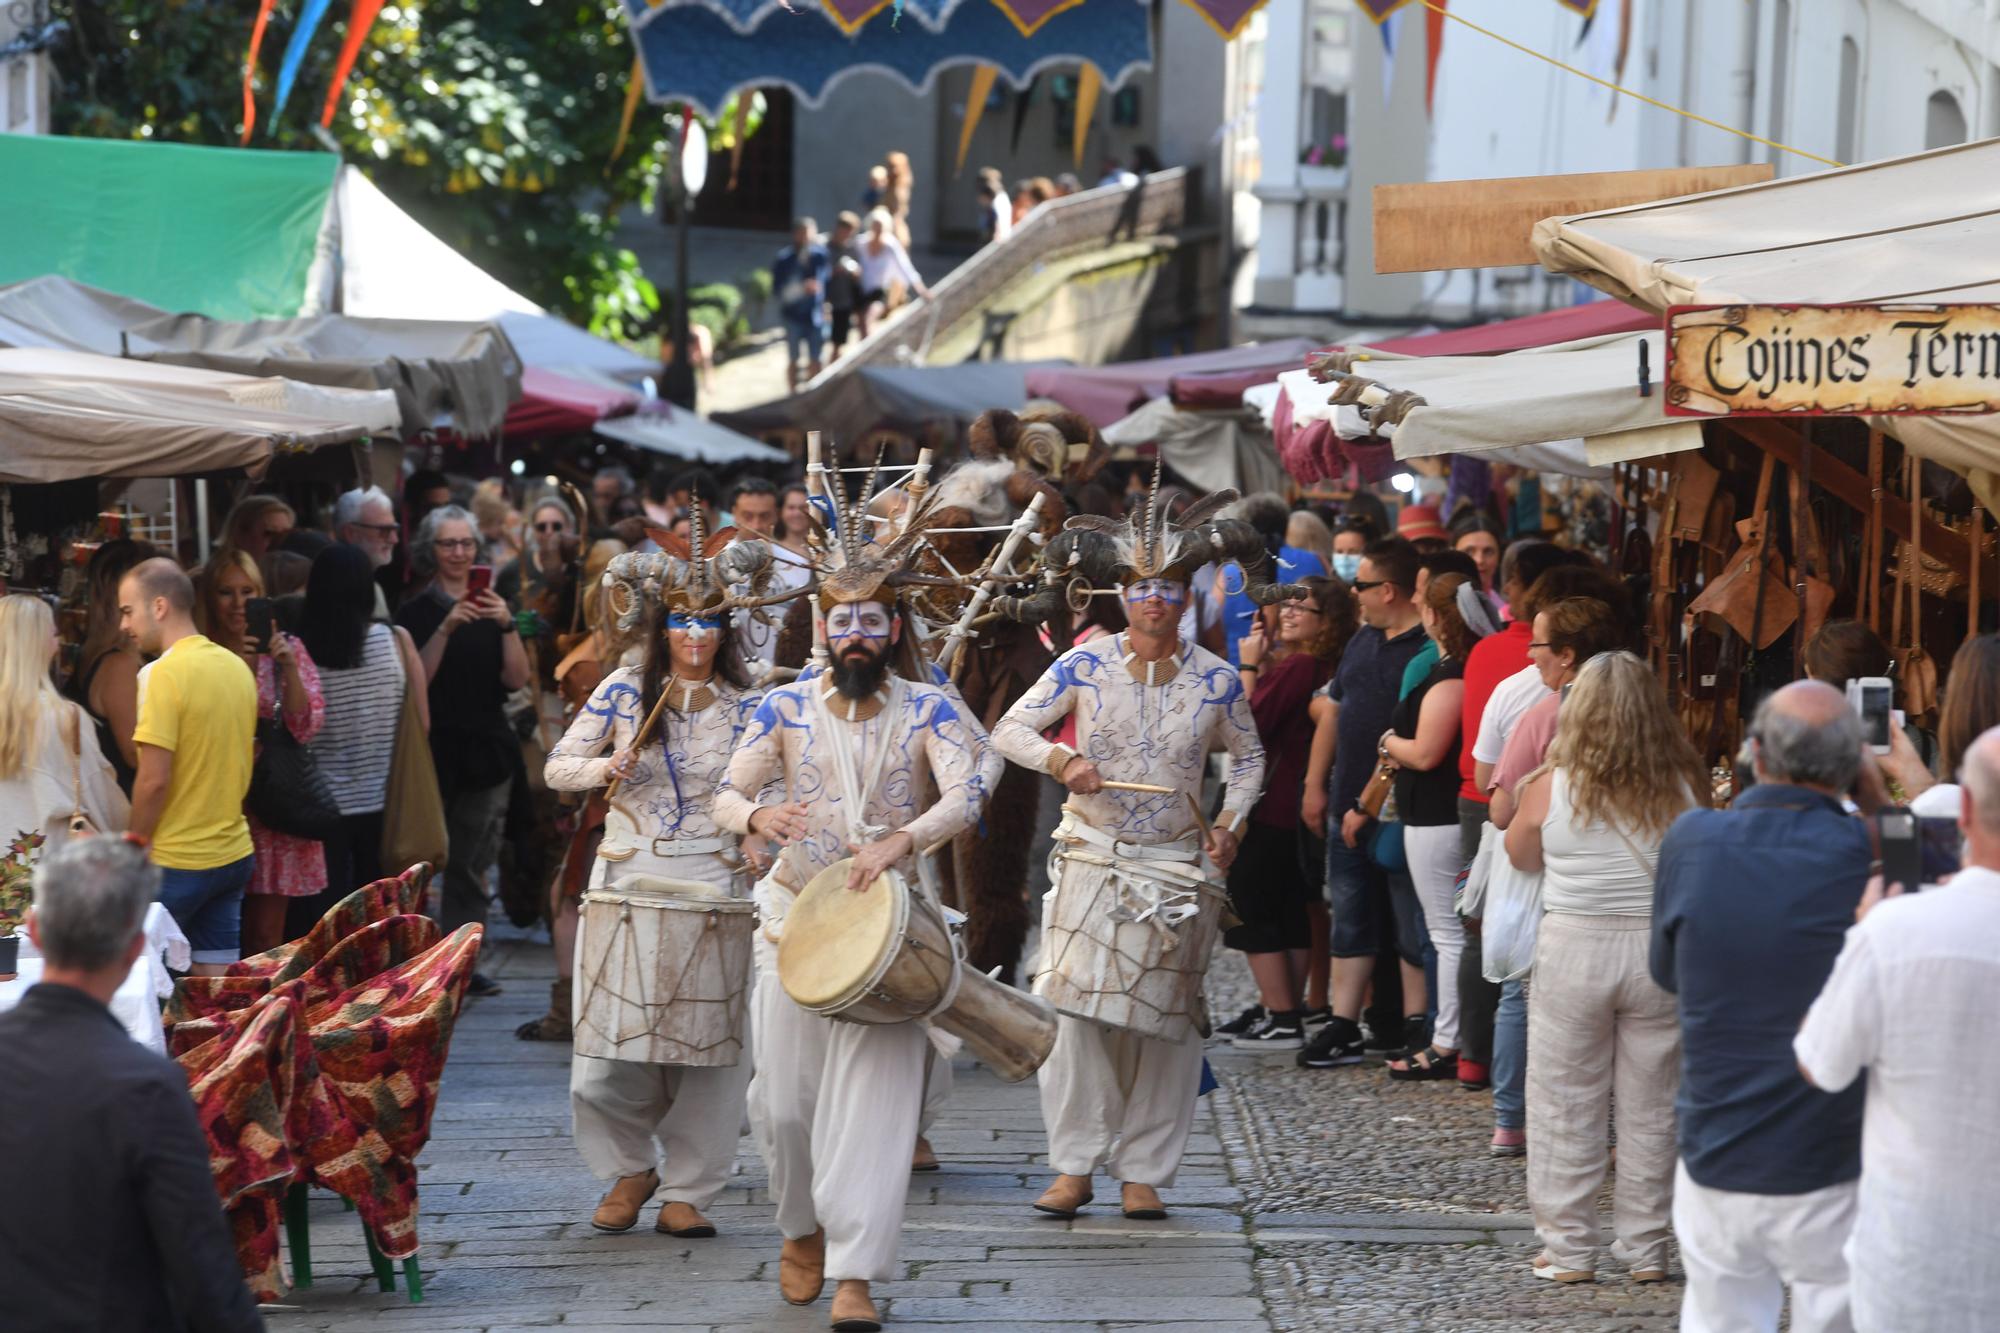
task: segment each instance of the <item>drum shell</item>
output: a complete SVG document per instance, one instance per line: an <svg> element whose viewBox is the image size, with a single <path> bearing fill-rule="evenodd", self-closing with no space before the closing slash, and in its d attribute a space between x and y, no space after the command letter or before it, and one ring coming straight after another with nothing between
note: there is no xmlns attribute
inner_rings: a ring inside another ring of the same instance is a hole
<svg viewBox="0 0 2000 1333"><path fill-rule="evenodd" d="M732 1067L742 1058L756 910L746 899L622 890L613 887L592 890L583 897L577 941L573 1047L577 1055L634 1062L696 1067Z"/></svg>
<svg viewBox="0 0 2000 1333"><path fill-rule="evenodd" d="M963 1040L970 1051L1002 1080L1016 1083L1032 1076L1051 1054L1058 1032L1056 1011L1046 1000L992 979L970 967L961 967L960 985L951 1005L934 1019L936 1026Z"/></svg>
<svg viewBox="0 0 2000 1333"><path fill-rule="evenodd" d="M1041 966L1032 989L1065 1015L1167 1041L1179 1041L1199 1031L1204 1019L1203 980L1221 928L1221 901L1215 893L1199 892L1197 912L1173 927L1159 920L1117 920L1118 885L1110 869L1082 859L1058 856L1056 886L1045 897ZM1144 863L1128 863L1120 868L1127 874L1144 874Z"/></svg>

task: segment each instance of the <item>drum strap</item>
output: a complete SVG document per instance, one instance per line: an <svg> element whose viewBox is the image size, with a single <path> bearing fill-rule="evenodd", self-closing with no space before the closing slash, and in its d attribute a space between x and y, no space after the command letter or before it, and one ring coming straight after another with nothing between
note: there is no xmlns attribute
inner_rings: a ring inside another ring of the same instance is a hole
<svg viewBox="0 0 2000 1333"><path fill-rule="evenodd" d="M1117 892L1115 911L1120 918L1136 923L1152 922L1171 938L1179 926L1200 914L1203 892L1226 899L1226 891L1200 875L1200 849L1190 838L1163 844L1136 844L1116 840L1067 811L1056 832L1059 858L1109 871Z"/></svg>

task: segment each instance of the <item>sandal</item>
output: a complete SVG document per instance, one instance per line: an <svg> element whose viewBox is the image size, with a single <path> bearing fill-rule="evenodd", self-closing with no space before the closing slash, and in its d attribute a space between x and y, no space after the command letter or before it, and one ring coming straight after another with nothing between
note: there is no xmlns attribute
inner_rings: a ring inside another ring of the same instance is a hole
<svg viewBox="0 0 2000 1333"><path fill-rule="evenodd" d="M1457 1053L1447 1054L1432 1046L1428 1046L1409 1057L1399 1068L1395 1062L1389 1065L1389 1076L1393 1081L1437 1081L1457 1078L1458 1062Z"/></svg>

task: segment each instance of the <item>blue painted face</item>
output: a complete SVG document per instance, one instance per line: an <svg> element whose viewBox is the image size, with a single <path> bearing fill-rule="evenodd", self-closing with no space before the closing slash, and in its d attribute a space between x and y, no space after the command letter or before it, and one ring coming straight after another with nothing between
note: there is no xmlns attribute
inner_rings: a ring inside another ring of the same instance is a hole
<svg viewBox="0 0 2000 1333"><path fill-rule="evenodd" d="M1123 599L1126 605L1135 607L1149 600L1158 600L1173 608L1184 605L1187 593L1184 585L1168 579L1151 578L1136 581L1123 589Z"/></svg>
<svg viewBox="0 0 2000 1333"><path fill-rule="evenodd" d="M719 633L724 625L720 616L697 616L681 613L669 613L667 620L667 629L686 632L695 631L705 631L711 634Z"/></svg>
<svg viewBox="0 0 2000 1333"><path fill-rule="evenodd" d="M880 602L840 603L826 613L826 630L829 646L837 648L845 642L856 641L872 645L886 642L890 636L893 618L889 608Z"/></svg>

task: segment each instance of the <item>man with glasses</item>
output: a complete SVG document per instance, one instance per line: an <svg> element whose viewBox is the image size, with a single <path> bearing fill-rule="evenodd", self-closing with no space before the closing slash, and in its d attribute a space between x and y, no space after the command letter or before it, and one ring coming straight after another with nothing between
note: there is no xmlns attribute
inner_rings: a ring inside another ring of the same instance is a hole
<svg viewBox="0 0 2000 1333"><path fill-rule="evenodd" d="M1426 1043L1422 941L1414 894L1391 895L1386 873L1371 855L1376 821L1357 802L1378 761L1378 746L1398 702L1404 670L1426 642L1415 594L1420 559L1407 539L1387 538L1367 546L1352 585L1363 627L1350 640L1326 696L1334 704L1335 750L1327 805L1332 826L1327 837L1327 892L1331 909L1331 1020L1314 1035L1296 1059L1302 1067L1325 1068L1361 1063L1365 1048L1359 1022L1363 999L1391 935L1402 964L1404 1031L1392 1036L1419 1048Z"/></svg>
<svg viewBox="0 0 2000 1333"><path fill-rule="evenodd" d="M334 530L339 541L362 551L378 574L394 560L400 536L392 501L380 488L372 485L343 492L335 503ZM386 622L390 619L387 599L378 576L375 594L374 620Z"/></svg>
<svg viewBox="0 0 2000 1333"><path fill-rule="evenodd" d="M1128 1219L1151 1220L1167 1216L1158 1189L1172 1185L1191 1130L1202 1067L1203 1017L1197 1012L1162 1013L1132 997L1091 998L1130 950L1159 958L1158 930L1171 931L1177 967L1206 970L1221 877L1235 858L1240 833L1263 788L1265 761L1246 693L1226 660L1179 637L1192 573L1212 555L1205 535L1165 519L1156 492L1111 541L1128 629L1078 645L1059 658L995 726L993 743L1011 762L1053 775L1070 793L1057 831L1057 885L1046 914L1045 969L1035 988L1061 1011L1054 1050L1038 1074L1054 1181L1034 1206L1043 1213L1070 1218L1093 1200L1092 1175L1100 1166L1121 1180L1121 1210ZM1222 814L1205 827L1199 807L1208 754L1219 747L1231 755ZM1104 930L1083 926L1101 901L1141 904ZM1044 739L1068 715L1076 720L1074 747ZM1103 527L1068 528L1060 539L1085 543ZM1149 784L1150 792L1105 784Z"/></svg>

